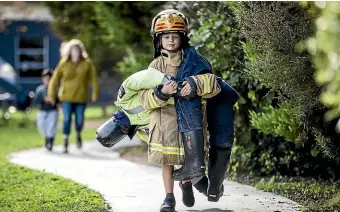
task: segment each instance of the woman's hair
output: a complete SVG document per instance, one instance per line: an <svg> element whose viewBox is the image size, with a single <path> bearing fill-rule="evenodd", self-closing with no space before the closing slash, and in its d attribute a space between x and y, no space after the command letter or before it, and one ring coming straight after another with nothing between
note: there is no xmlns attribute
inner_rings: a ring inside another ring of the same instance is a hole
<svg viewBox="0 0 340 212"><path fill-rule="evenodd" d="M81 41L76 39L72 39L72 40L66 43L64 41L61 45L60 52L62 58L67 58L67 60L70 60L71 56L71 50L72 48L76 48L79 50L80 54L80 60L88 58L88 55L85 49L84 45Z"/></svg>

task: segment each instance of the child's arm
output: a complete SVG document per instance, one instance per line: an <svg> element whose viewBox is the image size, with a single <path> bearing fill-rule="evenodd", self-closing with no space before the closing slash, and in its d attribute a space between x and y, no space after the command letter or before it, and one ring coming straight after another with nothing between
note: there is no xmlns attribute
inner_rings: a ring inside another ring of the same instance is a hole
<svg viewBox="0 0 340 212"><path fill-rule="evenodd" d="M208 73L209 74L198 75L189 77L184 80L187 81L191 88L191 92L195 92L195 94L202 97L203 98L211 98L215 96L220 93L221 89L217 81L217 79L216 75Z"/></svg>
<svg viewBox="0 0 340 212"><path fill-rule="evenodd" d="M150 110L165 106L170 98L171 98L172 94L177 92L177 83L175 82L170 82L164 85L157 86L157 87L153 89L143 90L139 91L139 97L143 108L147 110Z"/></svg>
<svg viewBox="0 0 340 212"><path fill-rule="evenodd" d="M34 100L34 102L37 104L39 104L44 102L44 98L42 94L42 90L40 86L36 89Z"/></svg>

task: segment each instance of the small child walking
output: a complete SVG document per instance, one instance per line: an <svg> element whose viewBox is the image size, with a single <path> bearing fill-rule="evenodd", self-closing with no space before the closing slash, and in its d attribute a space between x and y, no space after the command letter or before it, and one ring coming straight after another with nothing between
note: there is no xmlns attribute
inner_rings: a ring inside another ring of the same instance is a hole
<svg viewBox="0 0 340 212"><path fill-rule="evenodd" d="M47 150L52 151L54 139L56 134L57 129L58 115L57 103L53 104L49 99L47 95L47 91L49 82L52 76L52 70L50 69L45 69L42 73L42 80L43 84L39 86L36 90L35 103L39 104L39 111L37 117L37 127L39 131L39 132L45 139L45 146Z"/></svg>
<svg viewBox="0 0 340 212"><path fill-rule="evenodd" d="M145 110L150 111L151 117L149 128L149 149L148 162L162 164L162 174L165 192L166 196L160 208L160 212L174 212L176 204L174 193L174 180L180 180L179 185L182 191L182 201L185 206L192 207L195 203L191 179L205 175L204 148L206 137L204 128L206 124L204 99L213 97L220 92L220 88L217 82L217 77L213 74L209 63L193 47L189 45L188 28L188 20L181 12L172 9L163 11L156 15L152 22L151 34L153 38L154 50L154 58L149 67L156 69L165 74L175 79L175 80L148 90L143 90L139 93L141 105ZM181 165L183 166L174 173L174 165Z"/></svg>

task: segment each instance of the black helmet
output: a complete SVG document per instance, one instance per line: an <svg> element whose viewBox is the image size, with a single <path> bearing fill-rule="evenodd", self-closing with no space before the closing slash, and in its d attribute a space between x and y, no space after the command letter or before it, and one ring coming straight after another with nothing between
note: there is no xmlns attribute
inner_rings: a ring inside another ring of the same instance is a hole
<svg viewBox="0 0 340 212"><path fill-rule="evenodd" d="M115 117L113 117L107 121L97 129L96 134L96 139L105 147L111 147L118 143L121 139L122 140L127 134L131 140L134 135L135 135L136 129L137 126L133 125L126 124L122 125L119 125Z"/></svg>
<svg viewBox="0 0 340 212"><path fill-rule="evenodd" d="M118 125L118 124L113 117L107 121L97 129L96 134L96 139L105 147L111 147L113 146L121 140L128 134L122 129L124 129L124 125Z"/></svg>

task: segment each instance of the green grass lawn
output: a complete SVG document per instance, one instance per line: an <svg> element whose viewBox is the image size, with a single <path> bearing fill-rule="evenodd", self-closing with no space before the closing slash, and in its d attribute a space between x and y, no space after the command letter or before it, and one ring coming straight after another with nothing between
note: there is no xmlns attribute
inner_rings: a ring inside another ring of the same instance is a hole
<svg viewBox="0 0 340 212"><path fill-rule="evenodd" d="M7 155L12 152L30 148L43 146L44 142L38 133L31 117L25 121L25 127L19 127L17 118L20 116L13 115L6 125L0 125L0 212L15 211L15 212L54 211L65 211L79 212L86 211L90 212L101 211L108 211L110 206L106 204L102 196L97 192L89 189L84 186L67 179L47 173L28 169L9 163L7 159ZM95 139L95 129L85 129L83 135L83 139ZM95 109L89 109L85 115L93 118L97 117L101 110ZM59 131L56 140L56 144L62 144L61 134Z"/></svg>

